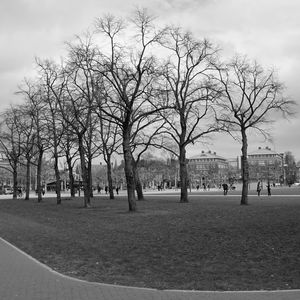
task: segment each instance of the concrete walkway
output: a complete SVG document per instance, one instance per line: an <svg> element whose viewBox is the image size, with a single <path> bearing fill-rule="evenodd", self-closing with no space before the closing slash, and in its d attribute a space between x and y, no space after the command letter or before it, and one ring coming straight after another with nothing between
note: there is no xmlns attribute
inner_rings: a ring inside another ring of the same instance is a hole
<svg viewBox="0 0 300 300"><path fill-rule="evenodd" d="M49 268L7 242L0 238L0 300L11 300L15 299L26 300L182 300L235 300L239 299L244 300L300 300L300 290L267 292L263 291L257 292L212 292L190 291L162 291L151 289L134 288L87 282L64 276L54 271Z"/></svg>

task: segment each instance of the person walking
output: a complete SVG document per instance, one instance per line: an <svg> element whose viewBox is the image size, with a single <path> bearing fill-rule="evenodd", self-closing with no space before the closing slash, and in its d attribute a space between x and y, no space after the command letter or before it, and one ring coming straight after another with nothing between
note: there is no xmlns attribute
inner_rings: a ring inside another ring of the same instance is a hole
<svg viewBox="0 0 300 300"><path fill-rule="evenodd" d="M261 182L262 181L258 181L257 186L257 195L260 196L262 187Z"/></svg>
<svg viewBox="0 0 300 300"><path fill-rule="evenodd" d="M227 195L228 191L228 184L226 183L224 183L222 184L224 196Z"/></svg>

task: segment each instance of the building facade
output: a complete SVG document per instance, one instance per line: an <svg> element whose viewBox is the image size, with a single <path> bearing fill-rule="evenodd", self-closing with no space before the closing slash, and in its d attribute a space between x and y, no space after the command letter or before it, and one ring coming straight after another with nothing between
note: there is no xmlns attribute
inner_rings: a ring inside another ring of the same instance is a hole
<svg viewBox="0 0 300 300"><path fill-rule="evenodd" d="M250 180L262 180L274 183L284 183L284 154L275 152L271 148L267 147L264 148L260 147L258 149L248 154L249 174Z"/></svg>
<svg viewBox="0 0 300 300"><path fill-rule="evenodd" d="M198 155L193 156L188 159L188 164L189 176L190 182L192 187L197 187L198 185L202 187L203 185L213 187L219 187L223 182L228 180L228 169L229 165L227 160L223 157L216 154L216 152L209 151L207 152L203 151Z"/></svg>

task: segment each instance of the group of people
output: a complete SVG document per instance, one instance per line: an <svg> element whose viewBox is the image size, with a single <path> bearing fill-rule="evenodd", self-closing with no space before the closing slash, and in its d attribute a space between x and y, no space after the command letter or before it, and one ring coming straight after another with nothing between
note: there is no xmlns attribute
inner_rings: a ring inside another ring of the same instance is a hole
<svg viewBox="0 0 300 300"><path fill-rule="evenodd" d="M107 186L105 186L104 190L106 195L107 193L108 195L109 189L109 187ZM98 193L101 193L102 188L99 184L97 188ZM117 194L119 194L120 187L119 189L118 185L115 189Z"/></svg>
<svg viewBox="0 0 300 300"><path fill-rule="evenodd" d="M257 184L257 188L256 189L258 197L259 195L260 197L261 193L263 186L261 181L259 180ZM226 195L228 194L229 187L227 183L224 182L222 185L223 190L223 194ZM269 181L266 186L267 190L268 196L271 196L271 185Z"/></svg>
<svg viewBox="0 0 300 300"><path fill-rule="evenodd" d="M261 194L261 192L263 188L262 182L259 180L257 183L257 189L256 187L257 195L260 196ZM229 186L225 181L222 185L223 190L223 194L226 195L228 194ZM271 185L269 181L266 186L267 190L268 196L271 196ZM203 184L203 190L209 190L209 184L207 185ZM98 193L101 193L102 188L99 185L98 188ZM105 186L105 190L104 188L106 195L108 192L108 186ZM119 187L116 187L116 193L119 194ZM161 186L158 186L158 190L162 190ZM197 190L199 190L200 186L198 184L197 186ZM234 189L232 186L231 189Z"/></svg>
<svg viewBox="0 0 300 300"><path fill-rule="evenodd" d="M210 188L210 184L208 183L209 184L204 183L202 184L203 190L204 191L208 190L209 192ZM196 187L197 191L200 189L200 185L197 185Z"/></svg>
<svg viewBox="0 0 300 300"><path fill-rule="evenodd" d="M263 188L262 182L259 180L257 184L257 195L260 196L261 194L261 192ZM269 181L266 186L267 188L268 197L269 196L271 196L271 185Z"/></svg>

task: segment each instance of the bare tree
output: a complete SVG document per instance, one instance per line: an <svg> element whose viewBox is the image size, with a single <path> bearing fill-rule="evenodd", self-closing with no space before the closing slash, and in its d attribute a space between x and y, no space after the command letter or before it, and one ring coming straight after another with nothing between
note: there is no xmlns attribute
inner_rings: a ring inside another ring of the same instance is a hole
<svg viewBox="0 0 300 300"><path fill-rule="evenodd" d="M41 176L42 172L43 157L45 152L49 149L49 140L47 136L46 129L46 121L48 117L46 110L46 106L43 99L47 96L43 87L39 81L30 81L25 79L23 86L19 88L18 94L24 95L26 102L27 107L28 105L28 110L33 121L36 138L35 137L36 144L35 144L37 151L37 179L36 177L37 184L38 202L42 202L42 180Z"/></svg>
<svg viewBox="0 0 300 300"><path fill-rule="evenodd" d="M89 207L91 204L92 187L91 186L91 163L95 153L92 149L92 144L94 128L95 124L93 111L96 91L95 77L93 71L93 63L95 59L96 51L92 44L91 36L87 35L85 41L78 37L77 42L69 45L69 57L66 66L63 71L63 76L66 81L65 92L62 97L56 97L64 120L68 125L69 131L77 137L78 153L79 153L84 193L84 207Z"/></svg>
<svg viewBox="0 0 300 300"><path fill-rule="evenodd" d="M18 121L18 125L22 133L22 137L21 144L23 155L26 161L26 177L25 196L25 200L29 200L30 193L31 187L30 188L31 171L32 163L34 158L37 154L36 139L36 133L34 123L31 112L30 111L30 106L29 108L26 104L19 106L20 114Z"/></svg>
<svg viewBox="0 0 300 300"><path fill-rule="evenodd" d="M217 120L226 126L228 132L241 141L242 145L241 151L242 151L241 165L243 186L242 188L241 205L248 205L248 192L249 170L247 155L248 143L248 134L251 130L257 132L266 138L270 136L268 127L266 126L274 121L276 111L280 112L285 116L292 116L292 108L295 103L283 95L284 89L283 84L278 81L273 70L269 71L265 71L257 62L251 62L245 57L238 56L222 68L217 68L219 73L218 80L222 87L223 91L222 96L219 102L220 109L220 113Z"/></svg>
<svg viewBox="0 0 300 300"><path fill-rule="evenodd" d="M47 116L46 120L45 120L48 139L54 161L54 167L56 182L56 189L57 204L61 204L61 179L59 167L59 158L62 156L59 145L63 135L63 118L61 117L59 104L57 100L63 96L65 88L65 82L61 80L59 67L55 65L55 63L49 60L44 60L36 59L36 63L39 69L39 81L44 91L43 101L45 104L45 113Z"/></svg>
<svg viewBox="0 0 300 300"><path fill-rule="evenodd" d="M102 33L108 38L110 47L108 54L102 53L102 60L98 68L107 84L113 88L113 93L110 97L108 102L103 104L103 112L115 122L119 127L122 134L122 144L125 166L125 174L127 186L127 191L129 211L136 211L135 187L136 186L132 151L133 135L138 129L147 125L143 122L152 115L157 109L150 100L149 90L156 78L156 61L152 53L149 52L151 46L155 44L161 37L161 32L156 33L153 26L153 18L145 11L137 10L130 22L136 30L134 38L134 46L129 48L130 40L126 39L127 45L123 46L117 42L118 38L124 33L125 25L123 21L112 16L108 16L98 19L96 23L97 31ZM119 113L112 115L104 106L107 105L114 108Z"/></svg>
<svg viewBox="0 0 300 300"><path fill-rule="evenodd" d="M19 119L21 115L20 110L16 107L11 107L3 113L1 117L0 130L0 149L5 155L9 163L9 167L1 167L12 173L13 177L13 198L17 198L18 176L18 170L20 163L20 159L23 153L22 150L23 150L21 146L22 142L22 132L19 126Z"/></svg>
<svg viewBox="0 0 300 300"><path fill-rule="evenodd" d="M189 144L193 144L199 140L203 141L206 136L211 133L220 130L214 120L214 112L213 105L218 95L218 92L212 81L211 75L211 71L216 59L217 54L217 50L208 40L199 41L194 39L191 33L184 32L179 28L170 28L167 35L162 44L169 52L169 58L164 67L162 73L165 79L165 90L164 95L168 100L169 111L164 111L164 117L167 124L167 129L165 133L171 140L170 144L164 144L163 147L171 152L178 157L180 168L180 179L181 193L180 202L188 202L188 196L187 192L188 184L188 179L186 153L186 148ZM174 143L178 150L174 150Z"/></svg>

